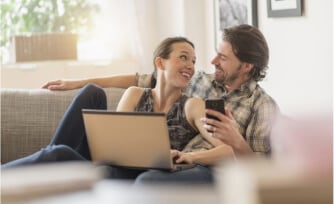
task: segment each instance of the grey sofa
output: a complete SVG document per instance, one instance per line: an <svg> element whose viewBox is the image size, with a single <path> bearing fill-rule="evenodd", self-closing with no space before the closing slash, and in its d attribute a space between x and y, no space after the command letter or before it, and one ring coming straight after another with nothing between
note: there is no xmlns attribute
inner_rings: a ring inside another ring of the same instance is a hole
<svg viewBox="0 0 334 204"><path fill-rule="evenodd" d="M78 90L62 91L52 91L44 89L9 89L1 89L1 163L5 163L32 153L38 150L49 143L52 136L62 116ZM114 88L106 88L105 90L107 95L108 105L108 109L115 110L116 107L124 89Z"/></svg>

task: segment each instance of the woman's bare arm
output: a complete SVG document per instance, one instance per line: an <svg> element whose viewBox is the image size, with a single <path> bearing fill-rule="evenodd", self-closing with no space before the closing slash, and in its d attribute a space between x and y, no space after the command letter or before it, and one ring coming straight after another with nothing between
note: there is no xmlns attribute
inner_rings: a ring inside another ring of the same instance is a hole
<svg viewBox="0 0 334 204"><path fill-rule="evenodd" d="M196 98L192 98L187 101L185 108L186 113L188 121L200 132L204 139L210 142L214 146L212 149L208 150L199 151L186 153L182 152L178 152L178 158L177 162L193 163L205 165L211 165L219 163L223 159L232 158L234 154L232 148L221 141L211 136L204 127L204 123L200 119L205 116L205 104L203 100Z"/></svg>

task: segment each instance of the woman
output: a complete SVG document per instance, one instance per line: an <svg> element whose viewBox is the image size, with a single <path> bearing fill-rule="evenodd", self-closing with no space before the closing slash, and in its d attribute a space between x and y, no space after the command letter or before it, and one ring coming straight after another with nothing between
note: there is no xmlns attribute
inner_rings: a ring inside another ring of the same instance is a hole
<svg viewBox="0 0 334 204"><path fill-rule="evenodd" d="M137 170L115 167L110 167L110 176L113 178L119 178L136 179L136 183L151 181L186 182L212 182L212 175L209 166L218 162L223 157L227 155L232 155L232 150L217 139L212 138L204 127L201 120L205 115L205 108L204 103L201 99L195 98L189 98L182 94L182 89L187 87L190 80L194 73L194 66L196 59L193 43L182 37L174 37L163 40L154 53L154 61L157 77L154 88L147 88L131 87L126 90L117 107L117 111L130 111L163 112L167 114L168 125L171 144L171 156L176 159L176 163L182 163L199 164L194 168L177 172L171 172L152 170ZM2 168L27 164L46 162L76 160L90 160L90 154L85 133L81 111L83 108L92 109L106 109L106 97L103 90L93 85L86 85L76 96L66 112L59 125L51 142L47 147L36 153L27 157L5 164ZM215 147L210 150L186 153L181 151L191 139L195 137L199 132Z"/></svg>

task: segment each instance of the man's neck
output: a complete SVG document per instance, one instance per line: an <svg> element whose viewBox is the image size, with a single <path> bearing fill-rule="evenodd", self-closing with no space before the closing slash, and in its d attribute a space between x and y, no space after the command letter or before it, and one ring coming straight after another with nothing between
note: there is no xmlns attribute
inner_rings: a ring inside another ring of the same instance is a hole
<svg viewBox="0 0 334 204"><path fill-rule="evenodd" d="M169 87L167 87L161 84L157 83L156 87L153 90L152 88L153 100L154 98L155 111L159 111L165 112L167 113L170 108L174 103L176 100L182 96L182 92L181 89L177 90L178 89L169 89Z"/></svg>

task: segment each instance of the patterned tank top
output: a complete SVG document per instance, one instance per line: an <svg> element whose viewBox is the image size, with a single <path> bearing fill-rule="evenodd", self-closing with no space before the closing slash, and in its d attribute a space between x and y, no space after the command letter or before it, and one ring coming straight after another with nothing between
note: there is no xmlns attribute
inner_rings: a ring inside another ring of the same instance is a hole
<svg viewBox="0 0 334 204"><path fill-rule="evenodd" d="M167 114L167 122L170 140L171 146L172 149L176 149L181 151L191 139L195 137L199 132L192 127L187 121L184 109L185 103L189 97L183 95L174 103ZM146 88L143 93L137 105L135 111L140 112L153 112L153 100L152 91L150 88Z"/></svg>

